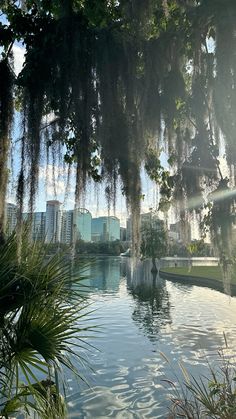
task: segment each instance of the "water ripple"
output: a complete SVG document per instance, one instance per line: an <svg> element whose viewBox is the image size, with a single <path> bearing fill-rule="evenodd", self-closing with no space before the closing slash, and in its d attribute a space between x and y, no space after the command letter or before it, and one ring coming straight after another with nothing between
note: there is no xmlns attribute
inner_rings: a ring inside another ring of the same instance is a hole
<svg viewBox="0 0 236 419"><path fill-rule="evenodd" d="M123 419L168 418L168 396L173 389L162 380L167 378L174 381L184 379L178 362L183 362L190 374L197 376L205 372L206 365L215 361L218 357L217 351L223 344L223 330L226 334L230 346L234 347L236 342L236 298L230 299L221 293L205 288L177 284L161 280L151 284L143 280L134 284L128 279L124 278L125 267L119 258L100 259L100 262L91 269L90 285L94 285L90 297L103 325L102 335L91 339L90 343L99 348L100 352L95 351L89 355L89 362L95 373L84 372L91 387L81 386L78 397L69 404L69 418L114 418ZM77 391L76 382L69 376L69 386ZM96 276L93 282L92 275Z"/></svg>

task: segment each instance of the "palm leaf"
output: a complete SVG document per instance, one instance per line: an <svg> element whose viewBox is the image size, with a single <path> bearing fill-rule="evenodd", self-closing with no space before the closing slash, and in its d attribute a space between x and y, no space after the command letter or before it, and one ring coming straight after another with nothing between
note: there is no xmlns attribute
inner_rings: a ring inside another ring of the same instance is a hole
<svg viewBox="0 0 236 419"><path fill-rule="evenodd" d="M82 287L83 276L71 275L71 269L70 262L58 255L47 258L44 244L32 244L28 239L27 229L22 236L20 260L17 245L17 237L13 234L0 249L0 320L2 319L0 326L0 382L3 382L1 398L7 396L9 401L5 406L6 411L22 409L26 411L28 405L31 410L38 410L39 417L56 417L55 412L64 412L65 410L58 391L59 386L57 384L57 391L52 398L52 387L44 393L42 381L38 378L43 375L46 379L51 373L51 369L57 371L59 376L64 366L81 379L85 379L79 374L77 366L79 360L83 365L86 361L81 354L81 350L87 346L86 337L95 328L84 324L89 311L86 301L86 293L87 287ZM24 387L19 386L23 377Z"/></svg>

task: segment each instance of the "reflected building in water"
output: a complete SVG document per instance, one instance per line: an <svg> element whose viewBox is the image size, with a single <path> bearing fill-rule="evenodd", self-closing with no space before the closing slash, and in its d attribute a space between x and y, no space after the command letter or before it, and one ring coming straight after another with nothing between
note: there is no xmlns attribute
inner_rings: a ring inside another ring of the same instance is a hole
<svg viewBox="0 0 236 419"><path fill-rule="evenodd" d="M121 267L120 258L108 257L95 258L97 259L94 261L92 260L87 262L86 269L83 269L83 274L87 279L85 280L85 284L91 287L91 290L95 289L103 291L112 292L116 292L119 290L121 275Z"/></svg>

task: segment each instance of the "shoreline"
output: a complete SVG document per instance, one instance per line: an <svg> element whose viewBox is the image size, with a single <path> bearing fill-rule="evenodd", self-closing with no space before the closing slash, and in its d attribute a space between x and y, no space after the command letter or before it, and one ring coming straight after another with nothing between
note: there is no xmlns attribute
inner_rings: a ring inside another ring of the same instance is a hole
<svg viewBox="0 0 236 419"><path fill-rule="evenodd" d="M164 270L160 270L159 274L161 278L175 282L192 285L210 288L214 289L221 292L225 294L223 282L216 279L204 277L194 276L190 274L190 275L182 275L174 273L165 272ZM231 291L230 295L232 296L236 296L236 285L231 283L230 287Z"/></svg>

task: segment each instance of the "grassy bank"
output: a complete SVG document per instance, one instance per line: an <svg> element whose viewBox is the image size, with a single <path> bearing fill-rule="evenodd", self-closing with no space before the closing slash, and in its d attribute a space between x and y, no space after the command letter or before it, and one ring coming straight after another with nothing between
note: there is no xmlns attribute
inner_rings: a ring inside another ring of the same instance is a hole
<svg viewBox="0 0 236 419"><path fill-rule="evenodd" d="M184 276L190 276L202 278L207 278L212 279L219 282L222 282L222 273L220 267L216 266L198 266L200 267L195 266L190 269L190 271L188 267L182 267L164 268L160 270L163 272L172 273L177 275ZM236 280L235 269L234 270L234 274L232 277L232 284L236 284Z"/></svg>

